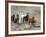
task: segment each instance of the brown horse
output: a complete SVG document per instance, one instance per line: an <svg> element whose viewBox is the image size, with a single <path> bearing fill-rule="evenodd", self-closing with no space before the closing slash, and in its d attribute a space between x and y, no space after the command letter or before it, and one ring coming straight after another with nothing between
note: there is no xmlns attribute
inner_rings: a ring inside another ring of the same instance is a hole
<svg viewBox="0 0 46 37"><path fill-rule="evenodd" d="M33 16L34 17L29 17L28 19L29 25L31 23L33 26L35 22L35 17Z"/></svg>

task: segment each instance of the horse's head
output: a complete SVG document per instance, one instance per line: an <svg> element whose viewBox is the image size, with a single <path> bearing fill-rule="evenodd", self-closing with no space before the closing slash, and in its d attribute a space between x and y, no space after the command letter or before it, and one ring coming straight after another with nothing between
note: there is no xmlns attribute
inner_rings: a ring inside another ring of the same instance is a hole
<svg viewBox="0 0 46 37"><path fill-rule="evenodd" d="M21 18L25 17L27 15L21 15Z"/></svg>

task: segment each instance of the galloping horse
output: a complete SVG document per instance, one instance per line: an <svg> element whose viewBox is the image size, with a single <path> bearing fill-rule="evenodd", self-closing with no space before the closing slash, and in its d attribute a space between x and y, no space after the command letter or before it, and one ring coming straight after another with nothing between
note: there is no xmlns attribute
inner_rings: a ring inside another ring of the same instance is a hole
<svg viewBox="0 0 46 37"><path fill-rule="evenodd" d="M33 16L25 15L21 15L22 21L21 19L21 23L23 21L24 22L28 22L30 24L31 22L32 26L35 22L35 17ZM18 22L19 22L20 18L19 20L19 15L16 16L16 18L14 14L12 17L11 15L11 20L15 22L15 23Z"/></svg>
<svg viewBox="0 0 46 37"><path fill-rule="evenodd" d="M19 15L17 14L18 15L13 14L11 17L11 21L13 21L15 23L19 21Z"/></svg>
<svg viewBox="0 0 46 37"><path fill-rule="evenodd" d="M29 25L31 23L33 26L35 22L35 17L33 16L34 17L29 17L28 19Z"/></svg>
<svg viewBox="0 0 46 37"><path fill-rule="evenodd" d="M27 23L29 15L25 15L27 16L23 17L23 22L26 21Z"/></svg>

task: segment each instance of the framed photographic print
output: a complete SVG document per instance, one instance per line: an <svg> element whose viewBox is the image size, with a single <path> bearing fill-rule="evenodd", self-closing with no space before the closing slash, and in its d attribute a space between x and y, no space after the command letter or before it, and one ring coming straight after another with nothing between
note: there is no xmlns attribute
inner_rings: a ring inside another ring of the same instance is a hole
<svg viewBox="0 0 46 37"><path fill-rule="evenodd" d="M45 30L45 4L42 2L24 2L20 1L22 2L18 1L8 1L7 4L6 9L7 7L6 12L6 23L5 21L6 25L6 34L12 36L17 35L15 36L22 35L31 35L44 34Z"/></svg>

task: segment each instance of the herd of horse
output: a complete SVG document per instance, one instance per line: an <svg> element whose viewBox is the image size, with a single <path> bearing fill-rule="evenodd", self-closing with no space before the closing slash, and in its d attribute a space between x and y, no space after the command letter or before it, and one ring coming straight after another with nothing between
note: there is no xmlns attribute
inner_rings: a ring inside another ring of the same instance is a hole
<svg viewBox="0 0 46 37"><path fill-rule="evenodd" d="M32 17L28 15L27 15L23 17L23 23L26 22L28 22L30 24L31 22L32 26L35 22L35 17L33 15ZM11 20L15 22L15 23L19 22L19 15L17 13L16 17L17 16L16 18L15 15L11 16Z"/></svg>

